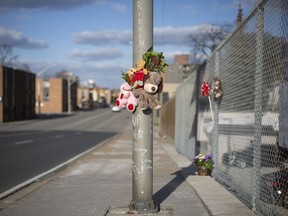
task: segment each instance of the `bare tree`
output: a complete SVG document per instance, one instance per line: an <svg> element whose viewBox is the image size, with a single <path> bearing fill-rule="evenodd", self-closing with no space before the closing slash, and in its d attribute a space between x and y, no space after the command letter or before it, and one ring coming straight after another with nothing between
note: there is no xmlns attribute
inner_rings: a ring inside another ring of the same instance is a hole
<svg viewBox="0 0 288 216"><path fill-rule="evenodd" d="M28 64L24 63L23 65L22 63L21 69L27 72L31 72L30 68Z"/></svg>
<svg viewBox="0 0 288 216"><path fill-rule="evenodd" d="M232 30L233 26L234 25L229 23L219 24L212 23L210 24L204 25L199 28L199 32L197 33L191 34L188 36L192 47L192 50L191 50L195 63L199 63L208 58L217 46L228 34Z"/></svg>
<svg viewBox="0 0 288 216"><path fill-rule="evenodd" d="M13 50L11 45L3 44L1 45L0 46L0 65L9 65L9 66L13 65L13 63L17 60L18 56L17 55L13 55Z"/></svg>
<svg viewBox="0 0 288 216"><path fill-rule="evenodd" d="M69 72L65 70L62 70L58 72L53 76L56 77L65 79L69 79L73 82L78 82L79 80L78 76L76 76L73 72Z"/></svg>

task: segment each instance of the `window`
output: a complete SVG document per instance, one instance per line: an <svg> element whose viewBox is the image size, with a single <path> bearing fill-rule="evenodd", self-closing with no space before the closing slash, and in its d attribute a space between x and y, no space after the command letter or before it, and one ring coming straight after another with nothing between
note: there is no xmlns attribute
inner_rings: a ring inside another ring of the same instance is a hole
<svg viewBox="0 0 288 216"><path fill-rule="evenodd" d="M48 81L44 81L43 84L43 95L44 101L49 101L49 96L50 82Z"/></svg>

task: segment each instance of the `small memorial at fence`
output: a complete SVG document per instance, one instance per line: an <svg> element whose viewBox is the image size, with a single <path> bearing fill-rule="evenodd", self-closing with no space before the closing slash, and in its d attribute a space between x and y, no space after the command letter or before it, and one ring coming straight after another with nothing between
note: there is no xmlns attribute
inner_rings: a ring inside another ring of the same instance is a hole
<svg viewBox="0 0 288 216"><path fill-rule="evenodd" d="M211 154L203 155L205 154L200 154L196 156L195 156L193 160L193 163L196 165L197 169L198 175L202 176L206 176L211 175L211 171L212 171L214 162L213 160L213 156Z"/></svg>

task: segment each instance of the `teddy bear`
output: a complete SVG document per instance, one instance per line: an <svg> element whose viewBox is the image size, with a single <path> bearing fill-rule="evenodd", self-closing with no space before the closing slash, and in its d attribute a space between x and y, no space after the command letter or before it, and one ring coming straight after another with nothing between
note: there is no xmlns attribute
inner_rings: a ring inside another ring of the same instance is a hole
<svg viewBox="0 0 288 216"><path fill-rule="evenodd" d="M214 83L212 83L211 88L211 93L215 101L216 101L223 95L223 91L222 84L219 78L215 77L214 78Z"/></svg>
<svg viewBox="0 0 288 216"><path fill-rule="evenodd" d="M163 88L163 82L160 73L156 72L149 72L145 78L144 79L144 83L143 88L133 88L132 91L135 96L138 100L139 105L142 110L145 110L149 108L153 109L157 109L161 108L161 104L157 98L157 94L162 92Z"/></svg>
<svg viewBox="0 0 288 216"><path fill-rule="evenodd" d="M137 98L136 98L131 90L131 86L126 82L120 86L120 92L119 96L116 101L116 106L123 109L126 108L128 111L133 112L136 108L138 104L138 102Z"/></svg>

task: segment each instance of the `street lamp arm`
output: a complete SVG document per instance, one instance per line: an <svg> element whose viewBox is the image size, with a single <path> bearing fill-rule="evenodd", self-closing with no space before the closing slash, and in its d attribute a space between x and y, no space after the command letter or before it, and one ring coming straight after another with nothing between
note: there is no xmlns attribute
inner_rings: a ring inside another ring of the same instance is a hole
<svg viewBox="0 0 288 216"><path fill-rule="evenodd" d="M41 112L41 103L40 88L40 80L38 80L37 83L37 94L38 100L37 98L38 102L38 113L40 116ZM44 68L36 74L36 77L41 75L41 74L49 69L50 68L55 66L53 65L49 65L51 66L48 66Z"/></svg>
<svg viewBox="0 0 288 216"><path fill-rule="evenodd" d="M56 65L51 65L49 66L48 66L44 68L37 73L37 76L39 76L44 72L48 70L48 69L53 67Z"/></svg>

